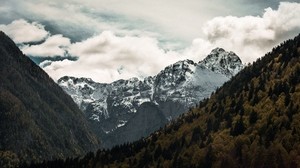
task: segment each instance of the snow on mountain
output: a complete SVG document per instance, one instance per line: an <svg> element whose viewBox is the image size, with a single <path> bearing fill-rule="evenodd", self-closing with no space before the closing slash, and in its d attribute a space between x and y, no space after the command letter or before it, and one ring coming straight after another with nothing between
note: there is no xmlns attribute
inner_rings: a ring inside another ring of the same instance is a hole
<svg viewBox="0 0 300 168"><path fill-rule="evenodd" d="M138 108L145 102L150 102L158 106L165 119L171 119L176 117L182 113L188 110L188 108L197 104L203 99L209 97L214 90L240 71L243 67L241 60L234 52L227 52L221 48L216 48L203 60L198 63L188 60L179 61L167 67L155 76L149 76L142 80L136 78L132 78L128 80L119 80L108 84L95 82L91 79L70 77L65 76L58 80L58 83L74 100L96 127L95 129L104 131L102 135L110 134L118 129L127 125L135 125L131 122L136 122L133 118L140 118L135 116ZM118 141L115 143L122 143L122 141ZM127 128L131 130L136 128Z"/></svg>
<svg viewBox="0 0 300 168"><path fill-rule="evenodd" d="M233 76L239 72L243 67L241 59L233 52L232 51L228 52L221 48L215 48L217 49L213 49L209 55L203 60L198 63L204 66L208 69L212 70L214 72L220 73L230 78L232 76Z"/></svg>

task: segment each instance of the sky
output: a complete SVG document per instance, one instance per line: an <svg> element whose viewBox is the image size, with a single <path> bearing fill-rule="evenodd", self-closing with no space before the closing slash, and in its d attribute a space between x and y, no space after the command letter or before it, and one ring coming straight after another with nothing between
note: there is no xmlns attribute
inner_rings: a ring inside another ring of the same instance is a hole
<svg viewBox="0 0 300 168"><path fill-rule="evenodd" d="M228 51L233 51L242 59L243 63L251 63L285 40L292 38L300 33L300 0L281 1L275 0L230 0L226 1L218 0L162 0L158 1L140 0L63 0L54 0L50 1L42 0L0 0L0 30L4 32L11 37L23 52L41 67L55 80L66 75L70 76L91 78L95 81L106 83L121 79L136 77L142 78L151 75L155 75L165 67L180 60L189 59L197 62L203 59L216 47L221 47Z"/></svg>

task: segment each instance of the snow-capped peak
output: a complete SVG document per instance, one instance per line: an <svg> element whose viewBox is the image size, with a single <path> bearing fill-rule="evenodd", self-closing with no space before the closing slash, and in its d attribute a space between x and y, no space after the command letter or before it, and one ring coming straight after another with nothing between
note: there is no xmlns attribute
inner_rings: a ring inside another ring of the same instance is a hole
<svg viewBox="0 0 300 168"><path fill-rule="evenodd" d="M210 96L212 92L240 70L243 66L239 57L234 52L227 52L221 48L216 48L202 61L198 63L188 59L180 61L168 66L156 75L146 77L142 80L137 78L133 78L126 80L122 79L109 83L98 83L86 78L64 77L58 80L58 84L68 93L85 113L87 118L96 122L95 126L99 130L103 130L105 135L112 134L121 127L125 128L127 123L134 122L139 107L145 102L149 102L157 105L166 119L175 118L182 113L188 110L189 107L194 106L201 100ZM129 128L133 130L138 128Z"/></svg>
<svg viewBox="0 0 300 168"><path fill-rule="evenodd" d="M157 89L166 90L172 90L172 88L176 87L182 84L186 81L194 74L197 64L191 60L185 59L187 60L180 61L168 66L157 75L156 74L155 79L154 86L157 91Z"/></svg>
<svg viewBox="0 0 300 168"><path fill-rule="evenodd" d="M173 64L168 66L157 75L164 73L170 73L174 74L175 73L180 73L191 72L197 64L193 61L188 59L180 61L179 61Z"/></svg>
<svg viewBox="0 0 300 168"><path fill-rule="evenodd" d="M229 52L226 51L222 48L216 48L211 51L211 52L205 59L199 62L199 65L201 65L215 72L223 74L229 77L233 76L239 72L243 67L242 61L240 59L235 53L231 51Z"/></svg>

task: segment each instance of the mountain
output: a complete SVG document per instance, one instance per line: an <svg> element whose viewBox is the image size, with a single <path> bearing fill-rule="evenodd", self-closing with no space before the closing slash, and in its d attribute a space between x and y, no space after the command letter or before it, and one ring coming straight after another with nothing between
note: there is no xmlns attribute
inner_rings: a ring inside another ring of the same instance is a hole
<svg viewBox="0 0 300 168"><path fill-rule="evenodd" d="M132 142L143 137L150 135L153 131L157 130L161 127L167 123L167 121L165 117L162 112L157 105L154 104L150 102L144 102L137 110L136 115L133 116L128 122L128 123L116 130L115 131L112 135L116 137L112 138L111 139L111 140L115 140L118 142L112 142L112 144L117 144L119 143L118 139L122 139L123 142ZM131 128L136 128L134 129Z"/></svg>
<svg viewBox="0 0 300 168"><path fill-rule="evenodd" d="M246 67L230 80L221 87L208 99L202 100L199 106L180 116L177 120L170 123L165 128L153 133L148 137L132 143L114 147L110 150L99 150L96 154L90 153L80 160L72 159L67 162L50 162L34 166L41 167L49 165L71 167L75 165L85 167L206 167L291 167L295 168L300 166L300 94L300 34L293 39L286 41L252 64Z"/></svg>
<svg viewBox="0 0 300 168"><path fill-rule="evenodd" d="M22 162L26 162L47 160L57 158L62 158L78 156L99 147L99 140L89 127L87 122L83 114L79 109L70 96L65 93L47 74L20 51L13 41L2 32L0 32L0 138L0 167L13 167Z"/></svg>
<svg viewBox="0 0 300 168"><path fill-rule="evenodd" d="M243 68L242 62L238 56L232 52L227 52L221 48L216 48L203 60L197 63L190 60L185 60L177 62L167 67L155 76L149 76L142 80L136 78L132 78L128 80L119 80L109 84L99 83L87 78L78 78L65 76L58 80L58 84L68 93L85 113L86 117L91 121L93 128L101 138L104 147L111 147L115 145L124 143L128 141L136 140L147 135L145 132L152 132L163 126L169 121L177 117L191 107L197 105L199 101L210 96L213 91L220 86ZM158 124L154 122L149 122L138 127L135 123L137 123L140 115L148 116L150 115L138 110L143 103L149 102L158 107L161 114L150 117L155 121L160 121L160 126L151 124ZM124 132L131 132L132 134L124 134ZM119 138L121 134L123 138Z"/></svg>

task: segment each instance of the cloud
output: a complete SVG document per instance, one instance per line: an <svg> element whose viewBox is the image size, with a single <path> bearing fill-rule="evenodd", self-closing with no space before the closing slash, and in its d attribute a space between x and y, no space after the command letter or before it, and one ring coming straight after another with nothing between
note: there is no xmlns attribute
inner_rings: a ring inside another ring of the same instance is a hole
<svg viewBox="0 0 300 168"><path fill-rule="evenodd" d="M203 0L191 0L179 1L169 0L157 1L141 0L137 1L127 0L122 0L122 4L118 1L96 0L63 0L65 1L57 0L48 1L42 0L27 0L25 1L15 0L1 2L1 6L7 7L13 10L3 10L4 13L0 13L7 17L16 18L23 18L40 22L51 28L52 34L64 34L64 36L69 37L74 41L78 41L83 40L93 35L98 34L105 30L109 30L118 35L139 35L148 32L160 35L158 37L170 40L170 39L181 40L186 46L196 37L202 36L201 28L205 22L217 16L222 16L231 15L240 16L259 13L263 9L271 5L273 6L278 4L278 0L266 1L261 1L257 0L249 2L245 0L232 0L228 1L218 0L211 1Z"/></svg>
<svg viewBox="0 0 300 168"><path fill-rule="evenodd" d="M77 2L73 0L68 0L63 2L55 0L50 2L46 2L41 0L29 0L25 2L15 2L19 5L14 9L18 9L19 17L26 18L29 20L36 20L43 23L47 28L50 28L52 34L62 34L67 37L71 38L71 42L84 40L94 35L99 34L106 30L114 31L113 32L118 35L131 35L135 36L144 35L158 36L160 34L154 31L154 29L157 30L153 24L148 24L146 20L141 20L138 18L134 18L128 17L122 13L120 14L111 10L107 10L105 6L99 4L94 6L87 5L87 3ZM60 17L62 16L69 16L67 17ZM18 0L11 0L16 1Z"/></svg>
<svg viewBox="0 0 300 168"><path fill-rule="evenodd" d="M50 60L46 60L42 62L38 65L42 68L44 68L50 65L51 65L52 61Z"/></svg>
<svg viewBox="0 0 300 168"><path fill-rule="evenodd" d="M91 11L80 12L78 6L69 6L66 11L78 12L75 16L75 13L69 21L68 18L63 18L58 22L73 22L82 26L85 19L88 26L95 27L97 33L90 38L86 38L77 42L70 42L69 37L64 34L52 35L48 33L43 43L36 45L27 44L22 47L23 52L29 55L43 57L47 60L39 64L55 80L65 75L80 77L88 77L100 82L111 82L118 79L127 79L133 77L155 75L166 66L179 60L188 59L199 61L205 57L214 47L222 47L227 50L236 52L245 63L254 61L263 55L281 42L296 35L300 32L300 11L300 3L290 3L286 2L280 4L277 10L268 8L259 16L247 16L239 17L235 16L217 17L210 20L204 24L202 37L194 39L191 45L180 50L169 50L163 47L162 41L158 35L145 32L142 28L131 31L126 31L130 28L115 27L116 25L111 21L104 24L109 31L103 31L95 18L98 14L91 17ZM49 9L45 8L43 9L57 17L65 12L59 10L56 6L50 5ZM121 19L117 16L113 19L111 15L107 16L109 20ZM59 59L48 59L58 55L64 57ZM66 54L71 57L76 57L79 59L71 60L65 56ZM45 31L42 25L40 25L41 30ZM30 25L38 24L25 22ZM48 22L52 21L49 15ZM73 25L68 27L73 30ZM41 8L43 4L36 8ZM183 29L184 33L188 30ZM172 10L168 12L172 13Z"/></svg>
<svg viewBox="0 0 300 168"><path fill-rule="evenodd" d="M73 56L77 56L79 60L75 61L66 60L53 62L44 68L45 71L56 80L65 75L81 77L88 77L100 82L111 82L117 79L127 79L133 77L148 75L154 75L168 65L182 59L176 52L169 51L169 52L163 50L158 46L158 42L156 39L148 37L139 37L129 36L119 37L109 31L105 31L99 35L95 36L83 41L72 44L69 48L69 53ZM122 69L122 74L117 70Z"/></svg>
<svg viewBox="0 0 300 168"><path fill-rule="evenodd" d="M214 46L222 47L226 49L235 51L238 55L242 56L243 62L251 62L262 56L267 52L271 50L271 48L278 44L284 40L291 38L299 33L300 27L300 3L281 2L277 10L274 10L270 8L265 9L265 11L262 16L251 16L239 17L231 16L221 17L217 17L213 19L206 23L203 29L204 30L205 38L204 40L207 46L207 42Z"/></svg>
<svg viewBox="0 0 300 168"><path fill-rule="evenodd" d="M35 57L47 57L64 56L66 55L68 48L71 44L70 39L62 36L63 35L53 35L46 39L42 44L34 45L26 45L21 47L21 51L22 50L24 54Z"/></svg>
<svg viewBox="0 0 300 168"><path fill-rule="evenodd" d="M15 43L21 43L38 42L44 40L49 34L44 28L44 26L36 22L34 22L30 23L22 19L20 20L16 20L11 23L7 25L3 25L3 24L0 25L0 29L13 39Z"/></svg>

